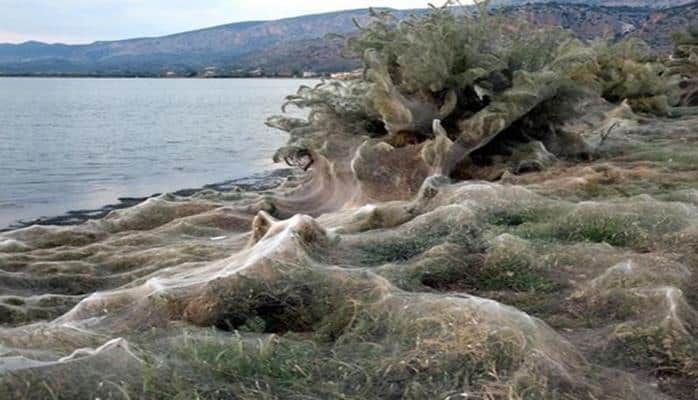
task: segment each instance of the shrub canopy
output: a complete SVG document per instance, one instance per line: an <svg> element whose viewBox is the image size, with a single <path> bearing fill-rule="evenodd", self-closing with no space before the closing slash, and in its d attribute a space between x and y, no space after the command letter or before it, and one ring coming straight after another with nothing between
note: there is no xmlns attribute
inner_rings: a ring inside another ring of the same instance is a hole
<svg viewBox="0 0 698 400"><path fill-rule="evenodd" d="M312 88L305 86L287 99L289 104L310 110L307 121L275 117L268 124L291 133L290 145L278 151L276 159L306 165L312 153L326 151L328 136L340 135L380 138L395 146L420 143L442 132L455 144L443 162L444 172L453 173L477 152L501 151L501 145L489 145L501 136L532 136L545 143L566 120L578 114L580 100L593 97L616 103L626 101L637 112L667 115L678 100L672 95L676 82L665 66L654 58L646 44L635 39L613 44L602 41L585 44L563 29L534 27L526 23L488 14L485 3L481 3L479 10L451 7L448 2L444 7L433 7L430 11L399 20L388 12L371 11L372 21L366 26L359 26L359 34L347 40L347 50L364 60L364 73L360 79L345 82L325 81ZM525 126L535 126L535 132L526 131Z"/></svg>

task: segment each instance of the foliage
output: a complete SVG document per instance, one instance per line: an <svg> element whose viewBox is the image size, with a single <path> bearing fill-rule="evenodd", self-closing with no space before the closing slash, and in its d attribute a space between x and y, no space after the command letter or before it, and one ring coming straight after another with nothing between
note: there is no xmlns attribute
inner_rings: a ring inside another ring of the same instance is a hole
<svg viewBox="0 0 698 400"><path fill-rule="evenodd" d="M307 124L283 124L283 117L273 119L269 124L291 133L290 145L277 153L277 159L312 158L314 151L321 151L332 134L348 138L379 137L396 146L421 142L435 137L433 120L439 120L447 136L456 144L444 162L445 172L452 172L462 162L506 132L510 135L528 135L517 122L524 120L539 120L535 134L553 134L552 125L562 125L584 96L599 96L616 103L627 100L636 111L666 115L677 100L671 95L675 85L665 67L651 56L646 45L637 39L614 44L599 41L589 45L576 40L571 33L559 28L538 28L497 15L488 15L486 2L480 3L479 12L451 6L450 2L443 7L432 7L430 12L399 20L387 12L372 12L372 22L367 26L359 26L360 34L347 40L347 50L364 59L364 73L362 78L347 82L325 81L313 88L304 87L288 99L288 104L311 110Z"/></svg>
<svg viewBox="0 0 698 400"><path fill-rule="evenodd" d="M698 25L690 26L686 31L674 33L673 37L675 48L673 56L668 65L672 73L676 74L683 79L680 83L681 105L686 106L698 106Z"/></svg>
<svg viewBox="0 0 698 400"><path fill-rule="evenodd" d="M669 72L665 66L656 60L648 46L639 39L628 39L628 40L613 44L598 41L593 44L597 57L599 69L597 74L602 96L606 99L613 102L619 102L627 99L631 107L636 111L667 115L671 106L676 104L676 100L671 95L677 82L668 77Z"/></svg>
<svg viewBox="0 0 698 400"><path fill-rule="evenodd" d="M687 58L694 57L694 62L696 57L698 54L698 24L689 27L686 31L677 32L672 35L675 47L674 56L677 58Z"/></svg>

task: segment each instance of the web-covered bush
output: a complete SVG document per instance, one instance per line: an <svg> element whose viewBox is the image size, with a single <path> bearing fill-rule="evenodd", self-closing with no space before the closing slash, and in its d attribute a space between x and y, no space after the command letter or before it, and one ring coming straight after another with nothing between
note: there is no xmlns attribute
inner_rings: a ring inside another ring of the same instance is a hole
<svg viewBox="0 0 698 400"><path fill-rule="evenodd" d="M627 99L632 108L636 111L666 115L670 113L671 106L676 105L675 88L677 81L669 77L670 73L668 69L658 61L647 44L638 39L630 39L613 44L603 41L597 41L592 45L597 55L599 69L597 74L601 87L601 93L604 98L613 102L618 102Z"/></svg>
<svg viewBox="0 0 698 400"><path fill-rule="evenodd" d="M693 57L694 62L698 56L698 24L689 26L685 31L675 33L672 37L675 45L674 56L679 59Z"/></svg>
<svg viewBox="0 0 698 400"><path fill-rule="evenodd" d="M698 25L693 25L685 31L674 33L673 38L675 47L673 56L668 65L672 72L681 78L679 85L681 98L681 105L686 106L698 106Z"/></svg>
<svg viewBox="0 0 698 400"><path fill-rule="evenodd" d="M454 143L442 161L444 173L457 175L457 170L492 152L505 155L515 153L512 147L523 141L536 140L556 148L555 155L572 154L579 151L566 151L565 147L580 149L575 138L561 138L557 128L581 112L580 99L599 98L614 103L628 102L635 111L667 115L677 100L673 94L676 82L665 66L654 58L645 44L638 40L617 43L595 42L588 45L574 38L571 33L559 28L539 28L498 15L488 15L486 1L478 9L444 6L400 20L387 12L372 12L372 22L367 26L359 26L359 34L347 40L347 51L363 58L364 72L361 78L348 82L325 81L313 88L302 87L297 94L288 98L289 104L310 109L308 122L289 121L279 116L269 123L291 133L289 145L277 153L276 160L311 160L314 152L324 153L330 136L381 138L396 147L420 143L443 134Z"/></svg>

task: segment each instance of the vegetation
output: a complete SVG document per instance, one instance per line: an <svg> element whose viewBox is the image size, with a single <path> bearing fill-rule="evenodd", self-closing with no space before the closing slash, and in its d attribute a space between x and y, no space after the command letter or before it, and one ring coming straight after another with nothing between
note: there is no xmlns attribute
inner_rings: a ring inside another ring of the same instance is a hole
<svg viewBox="0 0 698 400"><path fill-rule="evenodd" d="M313 88L303 87L288 99L288 105L311 109L308 121L289 120L277 116L268 123L291 134L289 145L278 152L276 158L304 165L313 157L322 156L327 143L339 135L378 138L396 147L424 142L443 134L454 143L439 165L444 172L453 176L468 175L462 172L473 164L486 165L496 159L495 155L512 154L523 143L537 140L558 156L579 156L588 151L579 137L571 137L559 131L566 121L577 115L581 100L598 97L616 104L626 100L636 112L669 115L678 101L674 91L677 81L640 40L630 40L615 44L598 41L588 45L574 38L570 32L554 28L539 28L487 14L486 3L481 3L480 12L473 15L446 6L432 9L430 13L399 21L388 12L373 12L371 25L360 27L360 34L347 42L351 52L362 56L365 68L363 78L349 82L324 81Z"/></svg>
<svg viewBox="0 0 698 400"><path fill-rule="evenodd" d="M683 80L679 83L681 91L681 104L685 106L698 106L698 25L693 25L685 31L675 33L673 37L675 48L673 58L669 63L672 72L680 76Z"/></svg>
<svg viewBox="0 0 698 400"><path fill-rule="evenodd" d="M583 43L562 29L543 29L488 14L484 3L476 14L445 6L403 21L381 11L348 42L348 50L364 58L364 76L350 81L325 81L288 97L288 104L309 110L308 119L272 118L269 124L291 133L290 145L276 153L277 159L312 170L278 188L260 193L207 191L190 197L166 195L80 226L31 228L0 234L0 259L7 295L0 296L0 347L10 359L0 377L0 398L294 399L638 399L695 399L698 370L698 286L698 169L690 145L698 142L695 122L674 89L690 79L693 33L677 34L677 55L665 64L640 41ZM456 182L453 178L486 177L500 182ZM615 146L611 152L593 151L602 145Z"/></svg>
<svg viewBox="0 0 698 400"><path fill-rule="evenodd" d="M673 35L673 38L675 46L674 55L676 59L692 61L694 67L698 62L697 58L698 56L698 25L694 25L689 27L686 31L678 32ZM683 71L689 75L695 75L695 69Z"/></svg>

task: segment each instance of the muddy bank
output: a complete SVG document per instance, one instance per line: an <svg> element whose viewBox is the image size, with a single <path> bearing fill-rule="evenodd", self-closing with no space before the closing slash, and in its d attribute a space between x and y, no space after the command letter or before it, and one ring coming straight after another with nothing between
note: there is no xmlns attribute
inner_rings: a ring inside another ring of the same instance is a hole
<svg viewBox="0 0 698 400"><path fill-rule="evenodd" d="M96 209L72 210L63 215L48 217L42 217L34 220L20 221L0 230L2 232L29 227L34 225L55 226L67 226L80 224L89 220L105 218L110 212L135 206L149 199L161 196L163 193L156 193L146 197L126 197L118 198L118 203L106 205L100 208ZM180 197L190 197L196 194L209 190L221 192L240 191L262 191L271 189L281 184L285 179L298 172L288 168L281 168L254 175L250 177L230 180L206 185L200 188L188 189L182 189L169 194Z"/></svg>

